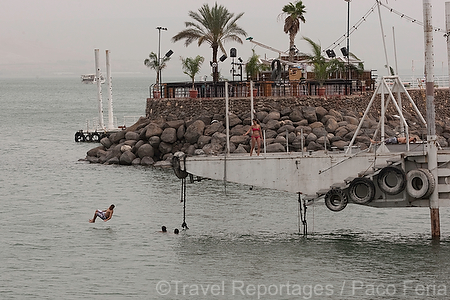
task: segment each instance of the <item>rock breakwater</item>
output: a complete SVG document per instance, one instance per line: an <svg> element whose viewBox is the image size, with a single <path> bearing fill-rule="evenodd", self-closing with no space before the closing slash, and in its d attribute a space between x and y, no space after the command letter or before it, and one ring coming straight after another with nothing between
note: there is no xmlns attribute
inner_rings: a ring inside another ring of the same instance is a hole
<svg viewBox="0 0 450 300"><path fill-rule="evenodd" d="M217 155L225 152L226 139L224 99L147 99L146 117L142 117L133 126L102 139L99 146L88 151L86 161L105 164L170 166L171 158L175 152L181 151L189 155ZM265 136L266 152L303 151L314 151L329 148L343 150L349 143L372 95L368 94L360 96L319 98L310 97L298 98L272 98L254 99L254 117L259 120ZM250 149L250 136L243 136L250 126L250 99L230 99L230 153L248 153ZM450 122L448 118L448 90L436 92L436 113L437 117L436 130L439 136L439 142L442 147L448 146L450 135ZM379 105L372 108L354 143L362 149L367 148L378 125ZM407 105L403 113L408 121L410 134L424 140L427 131L411 107ZM388 111L386 123L386 136L396 136L400 131L400 124L393 108ZM421 90L410 94L424 116L425 104Z"/></svg>

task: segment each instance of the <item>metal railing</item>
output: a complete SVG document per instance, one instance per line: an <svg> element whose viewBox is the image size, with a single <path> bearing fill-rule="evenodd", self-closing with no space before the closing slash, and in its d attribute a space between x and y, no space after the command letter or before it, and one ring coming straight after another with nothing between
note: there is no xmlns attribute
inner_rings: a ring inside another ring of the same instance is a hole
<svg viewBox="0 0 450 300"><path fill-rule="evenodd" d="M192 89L192 83L182 82L165 83L158 86L152 84L149 88L150 98L221 98L225 97L225 81L215 83L210 81L196 82ZM254 88L252 92L254 97L278 97L283 96L294 97L322 95L322 86L316 81L305 81L257 81L252 84ZM323 85L326 95L339 95L358 94L367 90L372 90L374 87L374 82L367 87L365 81L356 80L334 79L332 80L327 80ZM229 97L250 97L250 81L233 81L228 83L228 93Z"/></svg>

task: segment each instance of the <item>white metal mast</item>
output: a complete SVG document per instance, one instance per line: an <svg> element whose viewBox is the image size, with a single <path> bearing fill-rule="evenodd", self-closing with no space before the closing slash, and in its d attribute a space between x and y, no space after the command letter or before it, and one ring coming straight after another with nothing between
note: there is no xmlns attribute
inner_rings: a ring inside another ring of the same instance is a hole
<svg viewBox="0 0 450 300"><path fill-rule="evenodd" d="M106 67L108 82L108 88L109 92L108 99L108 130L110 130L114 129L113 114L112 95L112 81L110 63L109 55L110 51L106 49Z"/></svg>
<svg viewBox="0 0 450 300"><path fill-rule="evenodd" d="M99 124L100 128L104 129L103 113L102 102L101 79L101 75L99 65L99 49L94 49L95 57L96 78L97 88L98 107L99 115Z"/></svg>

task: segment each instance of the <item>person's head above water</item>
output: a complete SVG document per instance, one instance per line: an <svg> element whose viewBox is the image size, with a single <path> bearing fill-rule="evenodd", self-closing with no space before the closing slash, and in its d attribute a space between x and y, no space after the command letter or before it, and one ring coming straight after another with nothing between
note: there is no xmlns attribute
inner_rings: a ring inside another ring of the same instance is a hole
<svg viewBox="0 0 450 300"><path fill-rule="evenodd" d="M167 230L166 226L162 226L161 230L162 228L162 232L167 232Z"/></svg>
<svg viewBox="0 0 450 300"><path fill-rule="evenodd" d="M176 228L175 227L174 234L179 234L179 230Z"/></svg>

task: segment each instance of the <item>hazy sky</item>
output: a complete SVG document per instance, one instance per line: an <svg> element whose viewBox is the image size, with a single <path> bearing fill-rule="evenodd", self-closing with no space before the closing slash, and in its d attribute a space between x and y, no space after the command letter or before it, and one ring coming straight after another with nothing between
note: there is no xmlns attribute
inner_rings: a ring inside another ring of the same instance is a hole
<svg viewBox="0 0 450 300"><path fill-rule="evenodd" d="M111 50L112 77L129 75L138 76L148 76L151 81L156 75L142 63L149 53L158 51L158 26L167 27L167 31L161 31L161 54L171 49L175 52L163 73L163 79L189 79L181 71L180 57L201 55L206 58L201 75L207 75L211 80L209 62L212 57L212 50L205 44L200 47L195 43L185 48L183 41L172 43L171 38L185 27L184 22L192 20L188 17L188 10L197 11L205 2L213 6L215 1L195 0L94 0L0 0L0 77L39 76L77 76L95 72L94 59L94 48L99 48L101 55L101 68L105 74L105 49ZM254 40L281 50L288 50L290 37L282 31L284 20L278 18L282 8L288 1L244 0L218 1L234 13L245 12L238 23ZM401 74L423 74L424 55L423 46L423 28L381 7L381 13L390 65L395 68L393 34L394 26L398 65ZM301 37L306 36L319 43L326 48L345 34L347 29L347 3L343 0L304 0L306 23L301 25L301 29L296 39L297 48L303 52L310 52L308 45ZM366 69L377 69L380 75L385 75L385 59L378 12L376 8L350 37L350 51L364 61ZM383 3L408 16L423 21L422 0L383 0ZM434 32L435 75L447 74L447 44L442 32ZM276 53L254 45L243 38L243 44L233 43L224 44L228 52L234 46L244 61L250 57L252 47L262 57L277 57ZM350 4L350 26L356 24L376 2L372 0L353 0ZM433 25L445 30L445 0L433 0ZM219 65L223 76L230 77L231 59L229 58ZM339 49L346 45L346 40L334 50L340 55Z"/></svg>

